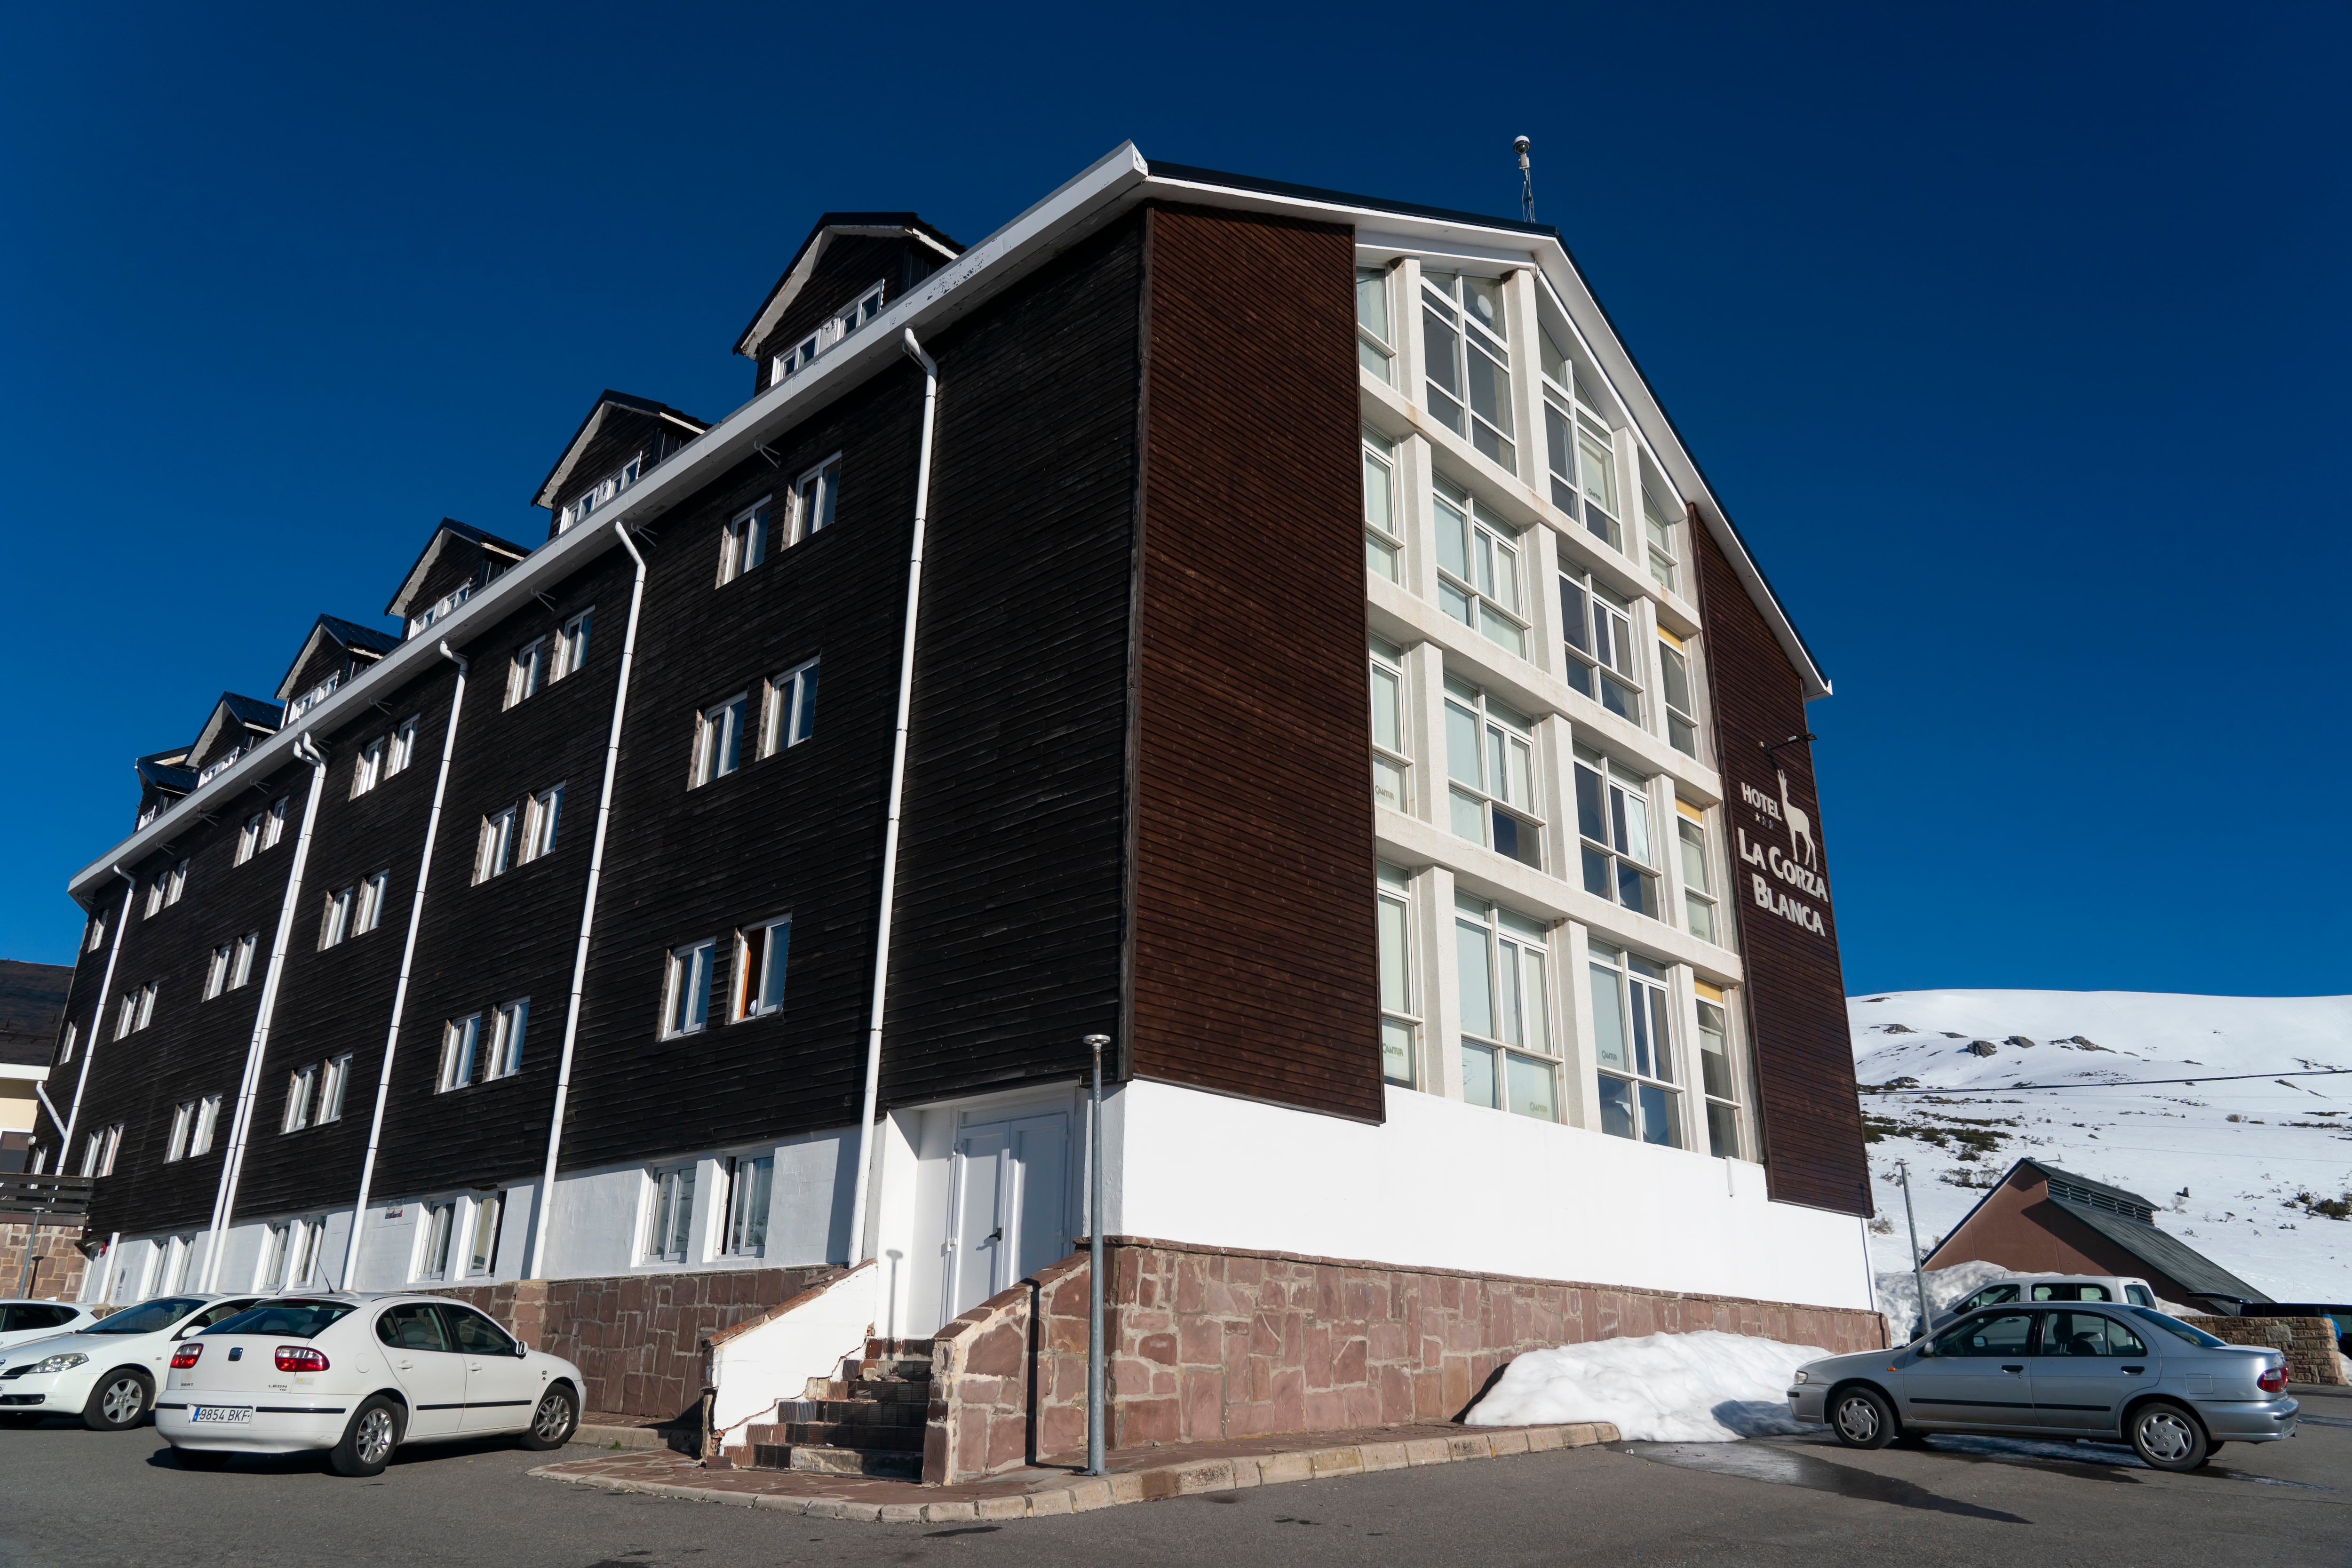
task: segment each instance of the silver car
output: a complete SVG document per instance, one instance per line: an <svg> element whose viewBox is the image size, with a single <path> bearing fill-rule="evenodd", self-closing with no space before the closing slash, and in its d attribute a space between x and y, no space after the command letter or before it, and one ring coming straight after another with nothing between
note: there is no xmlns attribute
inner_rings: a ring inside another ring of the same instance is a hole
<svg viewBox="0 0 2352 1568"><path fill-rule="evenodd" d="M1979 1309L1926 1339L1898 1349L1828 1358L1797 1370L1787 1396L1798 1420L1828 1424L1843 1446L1867 1449L1935 1432L2129 1442L2146 1464L2167 1470L2194 1470L2228 1441L2271 1442L2294 1435L2299 1402L2285 1395L2284 1355L2273 1348L2231 1345L2151 1307L2077 1303Z"/></svg>

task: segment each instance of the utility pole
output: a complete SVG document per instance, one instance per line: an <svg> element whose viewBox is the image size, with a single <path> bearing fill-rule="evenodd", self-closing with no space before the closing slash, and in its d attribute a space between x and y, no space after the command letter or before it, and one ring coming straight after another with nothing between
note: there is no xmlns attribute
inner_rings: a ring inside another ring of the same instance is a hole
<svg viewBox="0 0 2352 1568"><path fill-rule="evenodd" d="M1103 1186L1102 1049L1111 1042L1109 1037L1098 1034L1085 1037L1093 1056L1089 1135L1089 1197L1090 1265L1089 1337L1087 1383L1088 1423L1087 1476L1107 1475L1105 1453L1105 1261Z"/></svg>
<svg viewBox="0 0 2352 1568"><path fill-rule="evenodd" d="M1898 1160L1896 1169L1904 1197L1915 1280L1918 1300L1920 1338L1925 1339L1931 1326L1930 1310L1917 1237L1907 1170L1907 1161Z"/></svg>

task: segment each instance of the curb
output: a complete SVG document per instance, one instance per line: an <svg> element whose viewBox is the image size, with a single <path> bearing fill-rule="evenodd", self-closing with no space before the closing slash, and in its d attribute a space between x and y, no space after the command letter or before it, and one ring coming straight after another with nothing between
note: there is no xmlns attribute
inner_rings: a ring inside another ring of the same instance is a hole
<svg viewBox="0 0 2352 1568"><path fill-rule="evenodd" d="M972 1500L883 1504L835 1498L772 1494L566 1473L553 1464L531 1469L531 1476L614 1492L635 1493L779 1511L788 1515L886 1523L940 1523L1070 1515L1114 1506L1312 1479L1579 1447L1619 1441L1618 1430L1608 1423L1580 1423L1244 1457L1196 1459L1078 1480L1019 1494Z"/></svg>

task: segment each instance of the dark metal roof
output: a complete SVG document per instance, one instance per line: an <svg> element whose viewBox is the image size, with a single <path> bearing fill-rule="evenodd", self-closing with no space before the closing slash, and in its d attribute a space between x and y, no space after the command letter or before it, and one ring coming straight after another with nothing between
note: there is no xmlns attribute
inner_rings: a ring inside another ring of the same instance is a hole
<svg viewBox="0 0 2352 1568"><path fill-rule="evenodd" d="M960 256L967 247L911 211L900 212L825 212L819 216L739 336L735 353L748 355L752 350L752 337L789 287L803 260L828 232L845 230L913 230Z"/></svg>
<svg viewBox="0 0 2352 1568"><path fill-rule="evenodd" d="M44 1067L49 1064L74 973L72 967L0 959L0 1063Z"/></svg>
<svg viewBox="0 0 2352 1568"><path fill-rule="evenodd" d="M2020 1166L2029 1166L2039 1172L2054 1185L2061 1184L2081 1190L2082 1197L2077 1200L2097 1208L2110 1208L2146 1219L2158 1205L2141 1195L2065 1171L2042 1161L2027 1157L2017 1162Z"/></svg>
<svg viewBox="0 0 2352 1568"><path fill-rule="evenodd" d="M607 388L596 399L533 496L532 505L553 509L556 500L551 492L562 485L578 452L593 437L606 408L615 407L656 417L668 417L683 423L698 434L709 428L709 423L658 401L625 394Z"/></svg>
<svg viewBox="0 0 2352 1568"><path fill-rule="evenodd" d="M186 747L134 760L134 769L143 784L183 795L196 788L197 774L194 770L179 765L187 754Z"/></svg>
<svg viewBox="0 0 2352 1568"><path fill-rule="evenodd" d="M2271 1299L2175 1237L2147 1223L2054 1194L2048 1200L2098 1233L2156 1274L2166 1277L2194 1294L2219 1294L2267 1304Z"/></svg>
<svg viewBox="0 0 2352 1568"><path fill-rule="evenodd" d="M530 547L510 542L449 517L442 518L387 607L384 614L406 617L415 595L445 544L452 540L475 545L488 552L506 555L511 563L530 554ZM400 637L390 638L391 647L398 647Z"/></svg>
<svg viewBox="0 0 2352 1568"><path fill-rule="evenodd" d="M331 640L349 652L363 655L367 663L399 647L399 637L326 615L318 616L276 690L280 702L290 700L296 693L291 689L300 669L322 637Z"/></svg>

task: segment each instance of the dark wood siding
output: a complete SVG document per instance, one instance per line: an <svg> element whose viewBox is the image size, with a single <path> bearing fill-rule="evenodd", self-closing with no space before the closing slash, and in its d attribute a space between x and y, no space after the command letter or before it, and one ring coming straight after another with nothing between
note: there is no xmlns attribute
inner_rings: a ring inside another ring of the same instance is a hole
<svg viewBox="0 0 2352 1568"><path fill-rule="evenodd" d="M928 247L899 237L843 237L833 240L792 305L751 351L755 365L754 394L768 387L771 357L792 347L815 326L857 299L877 281L885 283L885 305L894 304L908 289L939 267L941 258Z"/></svg>
<svg viewBox="0 0 2352 1568"><path fill-rule="evenodd" d="M1727 906L1736 910L1769 1190L1775 1199L1858 1215L1872 1211L1833 911L1828 889L1828 856L1810 742L1778 743L1806 733L1805 702L1800 676L1711 535L1693 521L1705 634L1703 651L1726 800L1722 815L1734 881ZM1811 851L1780 808L1784 773L1787 802L1810 819ZM1776 858L1793 859L1819 878L1815 887L1777 873ZM1815 913L1822 929L1790 917Z"/></svg>
<svg viewBox="0 0 2352 1568"><path fill-rule="evenodd" d="M1370 752L1351 229L1202 209L1161 206L1150 211L1140 596L1138 623L1131 1044L1133 1073L1360 1120L1380 1121L1385 1106L1378 1050L1373 809L1366 774Z"/></svg>

